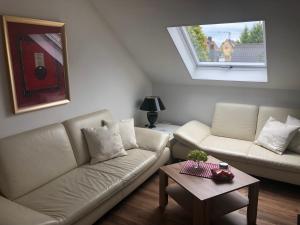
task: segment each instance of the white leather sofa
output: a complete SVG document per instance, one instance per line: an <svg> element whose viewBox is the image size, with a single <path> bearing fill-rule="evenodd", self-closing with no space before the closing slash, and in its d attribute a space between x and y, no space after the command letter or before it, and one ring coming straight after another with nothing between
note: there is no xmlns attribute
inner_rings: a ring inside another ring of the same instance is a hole
<svg viewBox="0 0 300 225"><path fill-rule="evenodd" d="M170 152L166 145L168 141L168 135L143 128L136 128L136 135L139 149L128 150L128 155L92 165L88 164L90 159L86 142L80 129L99 126L102 120L111 120L111 114L106 109L98 112L78 117L59 124L55 124L2 139L0 141L0 225L54 225L58 224L65 225L73 224L80 225L88 225L93 223L141 184L161 166L165 164L170 158Z"/></svg>
<svg viewBox="0 0 300 225"><path fill-rule="evenodd" d="M279 155L255 144L253 142L259 134L267 119L272 116L284 123L288 115L300 118L300 110L262 106L258 107L254 105L248 105L225 103L217 103L215 109L212 126L210 127L198 121L190 121L177 130L174 134L174 139L172 147L172 154L173 158L181 159L185 159L189 151L194 148L199 148L220 159L228 162L232 165L250 174L290 183L300 185L300 154L290 151L286 151L283 155ZM299 134L296 138L300 139Z"/></svg>

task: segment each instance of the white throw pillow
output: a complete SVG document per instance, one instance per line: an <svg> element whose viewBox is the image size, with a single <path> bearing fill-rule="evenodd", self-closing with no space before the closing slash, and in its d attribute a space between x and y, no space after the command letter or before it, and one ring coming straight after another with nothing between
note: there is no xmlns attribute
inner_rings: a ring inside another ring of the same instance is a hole
<svg viewBox="0 0 300 225"><path fill-rule="evenodd" d="M134 119L132 118L130 119L128 119L122 120L118 122L114 122L108 121L110 122L105 121L104 124L105 125L109 127L115 124L118 124L119 126L120 135L122 140L123 145L126 151L127 150L135 148L138 148L135 132L134 125Z"/></svg>
<svg viewBox="0 0 300 225"><path fill-rule="evenodd" d="M95 164L95 163L111 159L116 157L128 155L124 148L122 142L121 137L119 133L119 129L118 124L116 124L109 127L87 128L83 128L83 132L86 138L88 144L88 148L91 158L91 164Z"/></svg>
<svg viewBox="0 0 300 225"><path fill-rule="evenodd" d="M276 120L272 117L270 117L262 129L255 143L264 147L267 149L272 151L278 154L283 154L289 144L291 140L294 136L296 132L299 128L299 126L291 125L286 124Z"/></svg>
<svg viewBox="0 0 300 225"><path fill-rule="evenodd" d="M291 141L288 147L288 149L295 152L300 154L300 130L298 130L298 131L294 137ZM300 120L294 117L290 116L288 116L286 122L286 124L291 125L299 126L300 128Z"/></svg>

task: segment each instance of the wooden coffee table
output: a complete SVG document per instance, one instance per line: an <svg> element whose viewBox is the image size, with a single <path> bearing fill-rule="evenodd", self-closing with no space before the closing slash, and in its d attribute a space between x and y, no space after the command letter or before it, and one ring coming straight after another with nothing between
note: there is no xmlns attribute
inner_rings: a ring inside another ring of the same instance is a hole
<svg viewBox="0 0 300 225"><path fill-rule="evenodd" d="M222 225L229 224L244 225L242 224L252 225L256 224L259 187L259 180L233 167L229 167L235 176L232 182L226 183L217 183L210 179L182 174L179 173L185 162L182 162L161 167L159 175L160 179L159 192L159 204L161 209L164 210L168 202L168 195L174 199L177 203L190 212L192 212L193 218L193 225L209 225L213 224ZM248 198L240 194L237 190L248 186ZM235 212L233 212L244 207L247 207L247 215L245 216ZM209 155L208 162L213 163L219 163L219 160ZM168 184L168 178L174 180L173 184Z"/></svg>

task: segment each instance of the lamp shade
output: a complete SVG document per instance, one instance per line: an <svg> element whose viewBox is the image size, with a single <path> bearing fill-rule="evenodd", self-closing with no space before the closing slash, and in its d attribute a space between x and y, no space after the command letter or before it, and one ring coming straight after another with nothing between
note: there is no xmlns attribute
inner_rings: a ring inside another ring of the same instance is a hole
<svg viewBox="0 0 300 225"><path fill-rule="evenodd" d="M157 96L146 96L144 100L140 107L140 110L147 111L155 112L164 110L166 109L163 103L159 97Z"/></svg>

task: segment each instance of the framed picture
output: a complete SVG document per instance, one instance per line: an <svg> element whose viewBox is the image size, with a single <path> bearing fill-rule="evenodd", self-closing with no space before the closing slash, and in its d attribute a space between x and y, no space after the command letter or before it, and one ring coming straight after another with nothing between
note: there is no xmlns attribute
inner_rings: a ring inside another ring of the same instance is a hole
<svg viewBox="0 0 300 225"><path fill-rule="evenodd" d="M7 61L14 113L21 113L45 108L63 104L70 102L67 62L65 27L64 23L17 17L9 16L2 16L2 21L4 36L5 50Z"/></svg>

